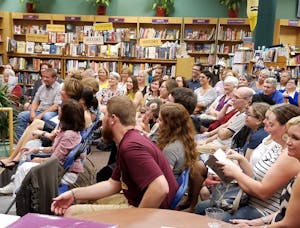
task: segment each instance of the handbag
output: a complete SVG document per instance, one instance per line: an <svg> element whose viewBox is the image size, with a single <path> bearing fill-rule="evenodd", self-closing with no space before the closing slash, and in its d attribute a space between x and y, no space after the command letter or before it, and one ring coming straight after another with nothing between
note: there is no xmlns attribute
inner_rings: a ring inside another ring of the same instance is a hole
<svg viewBox="0 0 300 228"><path fill-rule="evenodd" d="M234 213L240 206L244 206L247 204L248 200L248 196L240 187L237 182L233 182L227 183L223 182L216 185L215 186L210 201L211 206L220 208L230 213Z"/></svg>

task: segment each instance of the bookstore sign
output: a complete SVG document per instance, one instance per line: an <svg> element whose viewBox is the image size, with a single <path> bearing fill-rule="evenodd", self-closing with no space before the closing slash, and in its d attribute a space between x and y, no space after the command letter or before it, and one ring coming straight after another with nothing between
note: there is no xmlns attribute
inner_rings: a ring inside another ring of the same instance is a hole
<svg viewBox="0 0 300 228"><path fill-rule="evenodd" d="M65 33L65 25L48 24L47 24L46 27L46 31L49 32L58 32Z"/></svg>
<svg viewBox="0 0 300 228"><path fill-rule="evenodd" d="M161 39L157 39L158 38L154 39L140 39L140 41L139 45L144 47L151 46L161 46L162 44Z"/></svg>
<svg viewBox="0 0 300 228"><path fill-rule="evenodd" d="M113 24L111 23L94 23L93 28L94 26L94 31L102 31L109 30L113 30Z"/></svg>
<svg viewBox="0 0 300 228"><path fill-rule="evenodd" d="M48 43L49 39L48 35L46 34L26 34L26 41L35 42L44 43Z"/></svg>
<svg viewBox="0 0 300 228"><path fill-rule="evenodd" d="M100 45L104 44L103 37L104 36L96 36L94 37L84 37L83 42L84 44L91 45Z"/></svg>

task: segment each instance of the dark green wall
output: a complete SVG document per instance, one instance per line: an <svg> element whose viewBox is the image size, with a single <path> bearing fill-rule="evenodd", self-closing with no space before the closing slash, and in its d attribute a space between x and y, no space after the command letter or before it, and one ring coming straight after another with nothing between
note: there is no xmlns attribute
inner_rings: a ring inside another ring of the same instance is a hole
<svg viewBox="0 0 300 228"><path fill-rule="evenodd" d="M297 5L298 0L277 0L276 18L289 19L295 19L296 17L297 9L298 3Z"/></svg>
<svg viewBox="0 0 300 228"><path fill-rule="evenodd" d="M175 0L175 10L171 16L175 16L184 17L188 16L197 17L227 17L227 12L224 6L219 5L218 0ZM38 7L39 13L52 13L75 14L95 14L96 12L95 7L84 0L40 0L40 4ZM154 12L151 7L153 1L149 0L113 0L110 7L108 9L108 15L133 16L154 16ZM289 19L296 18L297 4L298 0L277 0L276 14L276 18L285 18ZM25 4L18 1L20 0L0 0L0 11L23 12L25 11ZM240 12L240 17L246 17L246 4L243 2Z"/></svg>
<svg viewBox="0 0 300 228"><path fill-rule="evenodd" d="M217 0L175 0L175 9L171 16L185 17L189 16L194 17L227 17L227 12L226 8L220 5ZM74 14L96 14L95 6L91 4L86 2L86 0L40 0L40 3L38 7L38 12L43 13L51 13ZM153 1L149 0L112 0L112 1L107 13L108 15L131 16L154 16L155 12L152 9L152 5ZM25 11L25 4L18 1L20 0L0 0L0 11L23 12ZM246 5L247 4L243 3L240 12L240 17L246 17Z"/></svg>

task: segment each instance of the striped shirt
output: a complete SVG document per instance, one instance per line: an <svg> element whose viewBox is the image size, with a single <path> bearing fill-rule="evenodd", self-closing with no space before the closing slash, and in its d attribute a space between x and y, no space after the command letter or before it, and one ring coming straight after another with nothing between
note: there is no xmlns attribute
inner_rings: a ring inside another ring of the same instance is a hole
<svg viewBox="0 0 300 228"><path fill-rule="evenodd" d="M253 169L254 175L254 179L258 181L261 181L264 177L270 168L276 161L280 154L281 150L281 146L278 144L273 144L272 148L268 148L269 150L262 156L261 160L257 162ZM258 211L264 215L267 215L278 211L280 206L280 198L282 190L282 188L280 188L280 189L267 199L265 200L260 199L254 196L250 196L249 201L249 205L255 207Z"/></svg>
<svg viewBox="0 0 300 228"><path fill-rule="evenodd" d="M285 189L283 191L281 195L281 199L280 210L278 214L277 215L273 217L272 223L280 221L284 218L289 201L292 194L292 187L294 183L296 177L294 178L292 178L292 179Z"/></svg>

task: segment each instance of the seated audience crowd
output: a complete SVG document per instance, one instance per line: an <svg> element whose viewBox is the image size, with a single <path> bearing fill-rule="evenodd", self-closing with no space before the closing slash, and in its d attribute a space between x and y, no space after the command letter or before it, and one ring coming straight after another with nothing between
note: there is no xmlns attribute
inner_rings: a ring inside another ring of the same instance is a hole
<svg viewBox="0 0 300 228"><path fill-rule="evenodd" d="M97 179L98 183L84 187L72 188L53 199L51 209L55 214L67 216L107 209L136 207L159 208L169 209L179 187L176 180L185 170L189 169L189 178L188 189L177 209L198 214L205 215L205 209L211 206L211 196L224 177L234 180L248 197L248 201L237 208L234 212L225 210L222 220L241 226L296 227L300 227L300 221L297 217L300 201L300 182L298 177L300 154L300 113L297 80L291 77L291 72L287 70L280 72L279 81L268 68L257 71L255 75L237 73L220 62L215 73L206 70L199 64L195 64L188 80L180 74L173 78L167 75L163 66L155 66L134 75L129 67L125 67L118 73L101 67L96 72L91 69L80 70L69 70L68 75L61 85L57 79L57 72L48 64L41 64L40 69L41 78L30 103L18 116L16 134L18 141L12 154L7 158L0 160L1 168L13 169L17 165L16 172L10 183L0 189L1 194L10 194L15 192L30 169L49 157L55 156L62 164L70 151L81 142L81 133L99 119L101 121L96 131L102 145L111 145L104 148L112 149L108 165L98 172ZM80 156L62 179L69 183L75 183L79 173L83 172L84 159ZM217 166L222 175L218 175L206 164L213 154L222 149L228 158L235 163L217 162ZM4 81L13 92L14 73L12 69L4 69Z"/></svg>

